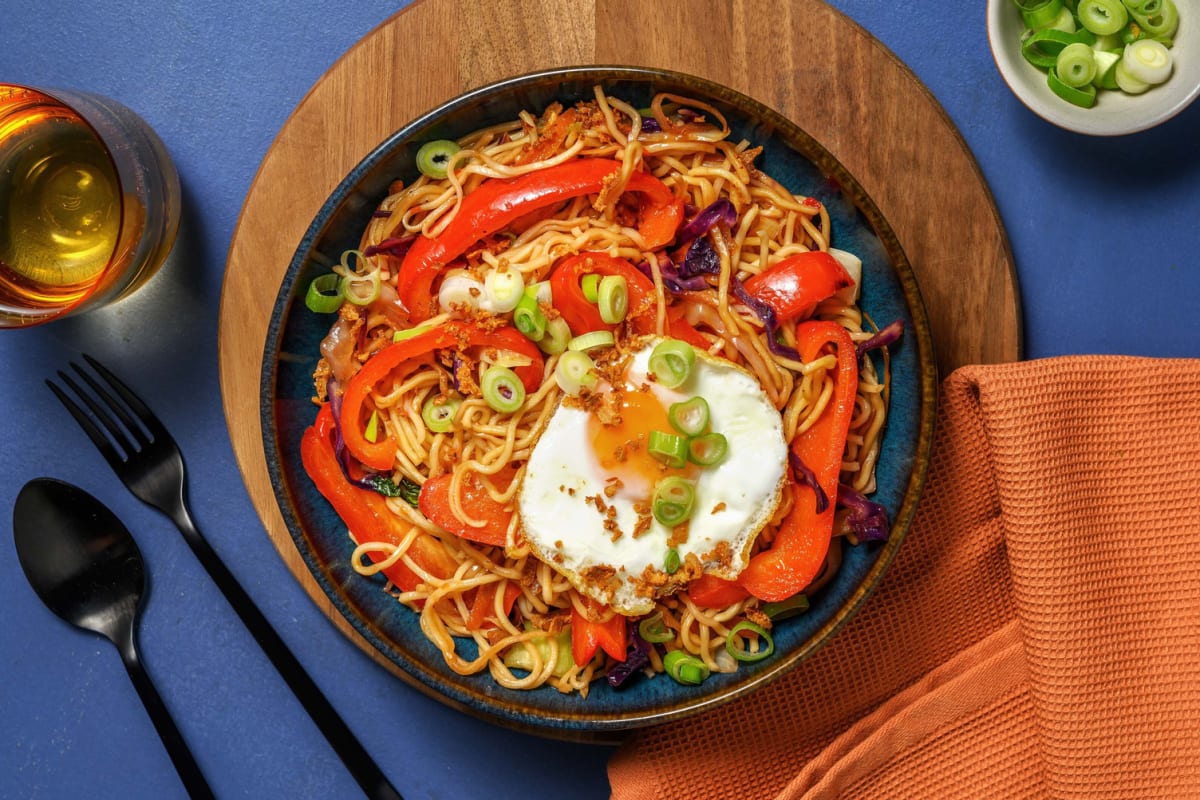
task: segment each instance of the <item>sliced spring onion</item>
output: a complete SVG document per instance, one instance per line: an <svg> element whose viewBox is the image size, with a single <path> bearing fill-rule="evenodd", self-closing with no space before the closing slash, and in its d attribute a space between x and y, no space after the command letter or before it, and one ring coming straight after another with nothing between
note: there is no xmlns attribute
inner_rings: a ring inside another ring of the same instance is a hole
<svg viewBox="0 0 1200 800"><path fill-rule="evenodd" d="M1121 30L1128 23L1128 12L1121 0L1080 0L1076 10L1079 23L1089 31L1097 35L1106 35L1115 33Z"/></svg>
<svg viewBox="0 0 1200 800"><path fill-rule="evenodd" d="M379 269L373 269L364 275L347 276L342 278L340 284L342 293L346 300L356 305L363 306L368 305L378 299L381 293L381 281Z"/></svg>
<svg viewBox="0 0 1200 800"><path fill-rule="evenodd" d="M546 334L547 326L547 319L535 296L523 292L513 310L513 324L519 332L534 342L540 342Z"/></svg>
<svg viewBox="0 0 1200 800"><path fill-rule="evenodd" d="M601 318L606 324L618 324L624 320L628 311L628 291L626 277L618 275L609 275L604 277L599 281L597 303Z"/></svg>
<svg viewBox="0 0 1200 800"><path fill-rule="evenodd" d="M444 179L447 175L447 168L451 157L461 149L456 142L449 140L435 140L423 144L419 149L416 156L416 166L423 175L436 180Z"/></svg>
<svg viewBox="0 0 1200 800"><path fill-rule="evenodd" d="M427 428L436 433L445 433L452 429L455 416L462 403L461 399L453 397L437 396L430 396L423 405L421 415Z"/></svg>
<svg viewBox="0 0 1200 800"><path fill-rule="evenodd" d="M305 299L306 306L315 313L333 313L339 309L344 299L341 290L340 277L335 273L328 273L315 278L309 285Z"/></svg>
<svg viewBox="0 0 1200 800"><path fill-rule="evenodd" d="M734 626L730 631L726 640L726 649L732 657L741 662L756 662L766 658L773 654L775 647L773 639L769 633L761 626L748 620L743 620ZM743 639L746 633L754 635L758 640L757 650L750 650L749 642L745 648L738 645L738 641Z"/></svg>
<svg viewBox="0 0 1200 800"><path fill-rule="evenodd" d="M480 385L484 400L493 410L503 413L512 413L520 409L524 403L526 394L524 386L518 376L508 367L494 366L487 369L483 374Z"/></svg>
<svg viewBox="0 0 1200 800"><path fill-rule="evenodd" d="M538 347L544 352L551 355L562 353L566 350L571 337L571 332L565 320L560 317L556 317L547 321L544 336L537 341Z"/></svg>
<svg viewBox="0 0 1200 800"><path fill-rule="evenodd" d="M532 672L535 666L535 660L529 648L535 649L543 665L549 663L553 657L553 674L560 677L565 674L574 666L571 645L571 628L568 626L554 636L537 636L524 642L518 642L509 647L504 653L503 660L505 666Z"/></svg>
<svg viewBox="0 0 1200 800"><path fill-rule="evenodd" d="M1077 88L1070 86L1060 80L1055 70L1051 69L1048 73L1047 81L1051 90L1061 98L1075 105L1085 108L1090 108L1095 104L1096 96L1096 88L1090 84Z"/></svg>
<svg viewBox="0 0 1200 800"><path fill-rule="evenodd" d="M647 449L650 454L669 468L680 468L685 465L687 457L687 439L682 436L655 430L649 434Z"/></svg>
<svg viewBox="0 0 1200 800"><path fill-rule="evenodd" d="M578 395L582 389L594 385L597 381L594 362L583 352L577 351L566 351L560 356L555 368L555 378L560 388L569 395Z"/></svg>
<svg viewBox="0 0 1200 800"><path fill-rule="evenodd" d="M1144 93L1150 88L1150 84L1141 81L1128 74L1125 68L1124 58L1116 66L1114 70L1114 78L1120 89L1125 93L1134 95Z"/></svg>
<svg viewBox="0 0 1200 800"><path fill-rule="evenodd" d="M691 685L699 685L709 676L710 671L707 665L700 659L681 650L673 650L664 655L663 660L664 669L674 680L682 684Z"/></svg>
<svg viewBox="0 0 1200 800"><path fill-rule="evenodd" d="M1163 44L1152 39L1142 39L1127 45L1122 58L1122 65L1127 75L1143 83L1154 85L1162 83L1170 76L1172 68L1172 56Z"/></svg>
<svg viewBox="0 0 1200 800"><path fill-rule="evenodd" d="M463 305L473 308L478 308L484 293L483 283L464 271L452 271L447 273L441 284L438 297L440 307L442 311L452 311L455 305Z"/></svg>
<svg viewBox="0 0 1200 800"><path fill-rule="evenodd" d="M488 273L484 280L484 289L485 303L481 305L488 311L499 314L507 313L513 310L524 296L524 280L520 273L515 270L507 269L497 269Z"/></svg>
<svg viewBox="0 0 1200 800"><path fill-rule="evenodd" d="M378 441L379 427L379 418L378 411L376 408L372 413L364 430L364 438L368 441L374 443Z"/></svg>
<svg viewBox="0 0 1200 800"><path fill-rule="evenodd" d="M585 300L591 303L596 303L599 297L598 290L601 278L600 274L592 273L588 273L583 276L581 280L581 287Z"/></svg>
<svg viewBox="0 0 1200 800"><path fill-rule="evenodd" d="M1058 55L1067 45L1082 41L1079 37L1073 34L1055 30L1043 30L1034 33L1023 41L1021 49L1022 55L1033 65L1042 69L1047 69L1054 66Z"/></svg>
<svg viewBox="0 0 1200 800"><path fill-rule="evenodd" d="M1094 55L1096 66L1096 74L1093 80L1093 85L1098 89L1115 90L1119 88L1115 78L1115 68L1121 57L1117 54L1101 50L1095 50Z"/></svg>
<svg viewBox="0 0 1200 800"><path fill-rule="evenodd" d="M1072 88L1078 88L1091 83L1095 76L1096 66L1092 48L1085 44L1077 42L1065 47L1058 55L1054 70L1060 81Z"/></svg>
<svg viewBox="0 0 1200 800"><path fill-rule="evenodd" d="M710 410L707 402L702 396L697 396L684 401L672 404L668 410L668 418L674 428L682 434L689 437L701 435L709 425Z"/></svg>
<svg viewBox="0 0 1200 800"><path fill-rule="evenodd" d="M657 521L667 527L673 527L685 521L690 517L695 500L695 484L687 479L676 476L670 476L659 481L655 488L652 504L652 514Z"/></svg>
<svg viewBox="0 0 1200 800"><path fill-rule="evenodd" d="M1028 29L1037 30L1046 27L1055 23L1060 13L1064 8L1061 0L1047 0L1033 5L1028 4L1020 6L1022 19Z"/></svg>
<svg viewBox="0 0 1200 800"><path fill-rule="evenodd" d="M688 460L702 466L713 466L720 463L728 452L728 443L726 437L720 433L713 432L688 439Z"/></svg>
<svg viewBox="0 0 1200 800"><path fill-rule="evenodd" d="M784 600L765 604L760 609L772 620L780 620L801 614L807 611L810 605L807 596L803 594L797 594Z"/></svg>
<svg viewBox="0 0 1200 800"><path fill-rule="evenodd" d="M526 286L525 290L525 294L531 296L539 303L548 306L553 306L553 297L551 285L549 281L541 281Z"/></svg>
<svg viewBox="0 0 1200 800"><path fill-rule="evenodd" d="M1174 36L1179 26L1179 13L1173 0L1162 0L1160 7L1147 9L1149 3L1145 4L1138 10L1131 14L1138 25L1147 36L1155 38L1169 38Z"/></svg>
<svg viewBox="0 0 1200 800"><path fill-rule="evenodd" d="M612 346L615 342L613 332L606 330L594 331L571 338L567 346L570 351L586 352L599 348Z"/></svg>
<svg viewBox="0 0 1200 800"><path fill-rule="evenodd" d="M664 564L663 571L668 574L673 574L678 571L682 564L678 550L674 548L669 548L664 558Z"/></svg>
<svg viewBox="0 0 1200 800"><path fill-rule="evenodd" d="M658 344L653 350L649 359L648 366L658 383L668 388L677 388L687 380L696 359L695 351L691 345L675 339L666 339Z"/></svg>
<svg viewBox="0 0 1200 800"><path fill-rule="evenodd" d="M654 644L669 642L675 638L675 632L666 626L662 613L660 611L640 621L638 628L638 632L645 641Z"/></svg>
<svg viewBox="0 0 1200 800"><path fill-rule="evenodd" d="M1081 32L1076 23L1076 18L1069 9L1064 7L1060 10L1056 16L1044 29L1049 29L1058 30L1067 33L1077 33Z"/></svg>
<svg viewBox="0 0 1200 800"><path fill-rule="evenodd" d="M433 329L434 325L426 324L412 328L395 331L393 335L393 342L399 342L416 337Z"/></svg>

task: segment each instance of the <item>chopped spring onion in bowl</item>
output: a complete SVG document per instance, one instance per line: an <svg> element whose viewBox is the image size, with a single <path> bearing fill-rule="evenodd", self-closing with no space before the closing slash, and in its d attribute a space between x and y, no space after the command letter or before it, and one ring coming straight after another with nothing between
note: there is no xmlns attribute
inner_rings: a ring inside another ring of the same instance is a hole
<svg viewBox="0 0 1200 800"><path fill-rule="evenodd" d="M1020 101L1045 120L1066 129L1093 135L1121 135L1143 130L1174 117L1200 95L1200 22L1190 17L1194 4L1171 0L988 0L987 18L989 42L999 72ZM1064 13L1071 21L1063 25Z"/></svg>

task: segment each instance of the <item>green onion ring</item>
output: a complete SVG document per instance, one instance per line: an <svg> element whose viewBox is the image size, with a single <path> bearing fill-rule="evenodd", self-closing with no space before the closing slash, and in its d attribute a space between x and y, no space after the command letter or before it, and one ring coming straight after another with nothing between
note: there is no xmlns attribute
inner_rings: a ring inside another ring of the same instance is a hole
<svg viewBox="0 0 1200 800"><path fill-rule="evenodd" d="M614 346L615 338L612 332L607 330L589 332L573 338L567 343L567 348L572 351L586 352L603 347Z"/></svg>
<svg viewBox="0 0 1200 800"><path fill-rule="evenodd" d="M687 441L685 437L656 430L652 430L648 439L647 450L650 454L668 467L677 469L683 467L686 462L687 452Z"/></svg>
<svg viewBox="0 0 1200 800"><path fill-rule="evenodd" d="M804 613L809 609L809 600L805 594L797 594L784 600L765 604L761 608L762 612L774 621L784 619Z"/></svg>
<svg viewBox="0 0 1200 800"><path fill-rule="evenodd" d="M540 350L550 355L562 354L566 349L571 338L571 331L565 320L560 317L547 320L544 336L536 342Z"/></svg>
<svg viewBox="0 0 1200 800"><path fill-rule="evenodd" d="M598 299L598 289L601 277L598 273L588 273L583 276L581 280L581 289L585 299L590 303L596 303Z"/></svg>
<svg viewBox="0 0 1200 800"><path fill-rule="evenodd" d="M1062 0L1047 0L1031 8L1021 8L1022 18L1027 28L1037 30L1054 23L1063 8Z"/></svg>
<svg viewBox="0 0 1200 800"><path fill-rule="evenodd" d="M674 650L667 653L663 658L664 669L673 679L682 684L693 685L699 685L709 676L710 670L700 659L681 650Z"/></svg>
<svg viewBox="0 0 1200 800"><path fill-rule="evenodd" d="M462 399L435 395L428 398L423 405L421 413L422 418L427 428L436 433L445 433L452 429L454 419L462 403Z"/></svg>
<svg viewBox="0 0 1200 800"><path fill-rule="evenodd" d="M492 409L501 413L512 413L520 409L524 403L526 395L525 389L519 377L508 367L493 366L484 371L480 385L484 400Z"/></svg>
<svg viewBox="0 0 1200 800"><path fill-rule="evenodd" d="M725 643L727 652L736 660L749 663L760 661L772 655L775 649L773 638L763 627L748 620L743 620L737 624L730 630ZM744 632L752 633L759 638L760 642L758 649L753 651L739 647L735 643Z"/></svg>
<svg viewBox="0 0 1200 800"><path fill-rule="evenodd" d="M423 144L419 149L416 156L416 166L422 174L432 179L439 180L446 178L448 165L452 156L462 148L455 142L450 140L435 140Z"/></svg>
<svg viewBox="0 0 1200 800"><path fill-rule="evenodd" d="M1080 24L1089 31L1097 35L1108 35L1119 31L1128 23L1128 11L1120 0L1080 0L1076 12Z"/></svg>
<svg viewBox="0 0 1200 800"><path fill-rule="evenodd" d="M306 306L315 313L332 313L337 311L342 304L344 297L341 291L340 277L335 273L329 273L316 277L309 285L305 299Z"/></svg>
<svg viewBox="0 0 1200 800"><path fill-rule="evenodd" d="M638 632L645 641L652 644L665 643L671 641L676 637L674 631L667 627L661 611L639 621Z"/></svg>
<svg viewBox="0 0 1200 800"><path fill-rule="evenodd" d="M668 575L673 574L678 571L682 564L678 550L674 548L669 548L664 558L664 564L663 571Z"/></svg>
<svg viewBox="0 0 1200 800"><path fill-rule="evenodd" d="M607 275L600 280L597 292L597 304L602 321L607 324L618 324L624 320L628 311L628 291L626 277L618 275Z"/></svg>
<svg viewBox="0 0 1200 800"><path fill-rule="evenodd" d="M728 451L728 441L722 433L712 432L704 435L693 437L688 440L688 461L703 466L713 466L720 463L725 457Z"/></svg>
<svg viewBox="0 0 1200 800"><path fill-rule="evenodd" d="M1059 79L1053 68L1048 73L1048 85L1055 94L1066 101L1083 108L1090 108L1095 104L1096 96L1096 87L1090 84L1078 88L1070 86Z"/></svg>
<svg viewBox="0 0 1200 800"><path fill-rule="evenodd" d="M585 352L567 350L561 354L555 368L555 379L562 391L570 395L578 395L584 387L593 386L597 381L597 377L594 364Z"/></svg>
<svg viewBox="0 0 1200 800"><path fill-rule="evenodd" d="M673 527L687 520L691 514L695 498L694 483L677 475L662 479L656 486L652 502L652 514L657 521L667 527Z"/></svg>
<svg viewBox="0 0 1200 800"><path fill-rule="evenodd" d="M658 383L667 388L677 388L686 381L695 362L696 356L694 348L685 342L673 339L667 339L656 345L649 358L648 367Z"/></svg>
<svg viewBox="0 0 1200 800"><path fill-rule="evenodd" d="M524 292L514 309L512 318L514 327L531 341L540 342L546 333L547 325L547 319L535 297Z"/></svg>
<svg viewBox="0 0 1200 800"><path fill-rule="evenodd" d="M1080 36L1056 30L1043 30L1033 34L1023 41L1021 51L1027 61L1037 67L1044 69L1048 69L1054 66L1058 55L1067 45L1081 41Z"/></svg>
<svg viewBox="0 0 1200 800"><path fill-rule="evenodd" d="M1096 76L1096 64L1092 49L1084 43L1074 43L1064 48L1058 55L1054 70L1059 79L1065 84L1073 88L1078 88L1091 83Z"/></svg>
<svg viewBox="0 0 1200 800"><path fill-rule="evenodd" d="M687 400L671 404L668 410L668 418L672 426L680 433L686 436L697 436L703 433L709 424L710 410L707 402L702 396L696 396Z"/></svg>

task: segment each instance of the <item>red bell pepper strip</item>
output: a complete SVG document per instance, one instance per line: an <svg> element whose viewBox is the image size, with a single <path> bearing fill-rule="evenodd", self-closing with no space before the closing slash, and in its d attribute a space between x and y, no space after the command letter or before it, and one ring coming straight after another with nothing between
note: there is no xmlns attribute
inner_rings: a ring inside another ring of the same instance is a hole
<svg viewBox="0 0 1200 800"><path fill-rule="evenodd" d="M805 485L792 483L793 507L781 525L770 548L755 554L736 582L705 574L689 586L688 593L693 602L704 607L724 607L750 595L769 602L781 601L803 590L818 574L826 557L831 538L839 474L849 425L854 409L858 375L855 347L844 327L832 322L811 320L796 327L797 347L804 361L815 360L827 344L836 347L837 364L834 389L829 406L812 426L793 440L791 450L813 473L830 502L824 512L817 514L815 492Z"/></svg>
<svg viewBox="0 0 1200 800"><path fill-rule="evenodd" d="M839 261L824 251L801 252L787 257L760 274L745 280L744 287L749 294L765 303L775 311L777 321L781 323L796 318L808 309L842 289L853 285L853 279Z"/></svg>
<svg viewBox="0 0 1200 800"><path fill-rule="evenodd" d="M608 159L576 159L514 178L485 180L472 192L464 196L454 217L442 232L435 237L420 236L407 253L399 269L397 285L400 297L413 321L418 322L431 316L432 286L438 272L478 241L502 230L511 223L537 209L583 195L600 193L606 183L621 167L619 162ZM626 190L640 194L638 228L648 249L659 249L671 241L682 218L683 204L662 181L647 172L632 173Z"/></svg>
<svg viewBox="0 0 1200 800"><path fill-rule="evenodd" d="M359 542L383 542L399 545L407 533L399 519L388 509L384 498L378 493L352 485L344 476L334 451L334 423L331 408L326 404L321 409L313 425L304 432L301 443L301 456L303 467L318 490L331 505ZM438 578L447 578L453 575L458 565L433 536L420 531L407 550L407 555L426 572ZM413 591L423 580L401 560L385 569L384 573L390 581L404 591ZM385 554L373 553L369 556L377 562L385 559Z"/></svg>
<svg viewBox="0 0 1200 800"><path fill-rule="evenodd" d="M488 346L516 352L529 357L532 363L514 369L528 392L535 392L543 379L543 357L537 346L513 328L506 326L490 331L468 323L450 322L406 340L389 345L367 360L362 367L347 384L343 395L339 423L347 449L353 457L365 465L378 470L390 470L393 466L397 444L382 431L374 443L364 436L366 420L370 415L367 400L372 389L390 374L408 371L427 361L433 351L446 348L464 349L473 346Z"/></svg>
<svg viewBox="0 0 1200 800"><path fill-rule="evenodd" d="M461 502L465 511L470 517L484 520L484 526L477 527L466 524L455 515L452 509L450 491L452 476L450 472L430 479L423 484L418 497L418 508L431 522L462 538L485 545L504 546L513 511L507 506L494 500L488 492L476 473L472 472L464 479L461 495ZM498 488L506 489L516 472L510 468L506 468L495 476L494 481Z"/></svg>
<svg viewBox="0 0 1200 800"><path fill-rule="evenodd" d="M615 613L605 622L595 622L581 612L572 604L572 653L575 664L581 667L586 665L594 656L598 648L602 650L615 660L623 662L627 655L627 645L626 641L627 623L626 617ZM607 608L584 596L584 603L588 608L590 613L600 618Z"/></svg>
<svg viewBox="0 0 1200 800"><path fill-rule="evenodd" d="M466 626L468 630L477 631L487 627L498 627L495 618L495 601L500 585L504 584L503 610L506 617L511 613L513 605L521 593L520 586L512 581L497 581L490 583L484 584L475 589Z"/></svg>
<svg viewBox="0 0 1200 800"><path fill-rule="evenodd" d="M550 278L554 307L559 311L575 336L598 330L612 330L617 326L603 323L597 304L587 300L583 293L581 282L583 276L590 273L621 276L626 279L628 298L628 319L634 331L640 334L653 332L655 325L655 309L653 303L654 287L652 281L625 260L600 252L583 252L563 259L555 266Z"/></svg>

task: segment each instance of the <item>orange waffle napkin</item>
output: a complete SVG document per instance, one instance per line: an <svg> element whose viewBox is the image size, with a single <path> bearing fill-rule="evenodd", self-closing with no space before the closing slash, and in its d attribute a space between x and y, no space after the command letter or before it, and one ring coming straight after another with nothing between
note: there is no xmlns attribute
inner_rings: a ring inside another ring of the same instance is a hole
<svg viewBox="0 0 1200 800"><path fill-rule="evenodd" d="M608 765L614 798L1046 798L1200 798L1200 361L1109 357L1065 357L1032 362L961 368L943 383L932 464L913 528L876 591L835 639L796 669L751 696L680 724L647 729L627 740Z"/></svg>

